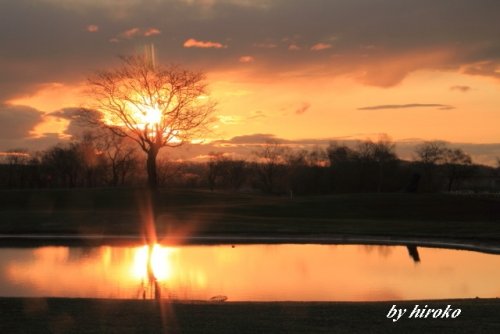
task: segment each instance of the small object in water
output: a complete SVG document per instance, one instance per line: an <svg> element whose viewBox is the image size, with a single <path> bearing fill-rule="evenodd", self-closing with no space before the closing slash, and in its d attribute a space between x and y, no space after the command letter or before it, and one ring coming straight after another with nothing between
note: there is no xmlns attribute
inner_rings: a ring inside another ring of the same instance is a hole
<svg viewBox="0 0 500 334"><path fill-rule="evenodd" d="M228 298L227 296L221 295L217 295L212 297L209 299L209 301L214 302L225 302Z"/></svg>

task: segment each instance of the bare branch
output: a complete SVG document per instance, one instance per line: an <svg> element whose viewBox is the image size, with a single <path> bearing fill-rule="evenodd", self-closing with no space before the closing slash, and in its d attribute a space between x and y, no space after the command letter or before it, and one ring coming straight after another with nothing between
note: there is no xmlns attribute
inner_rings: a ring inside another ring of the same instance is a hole
<svg viewBox="0 0 500 334"><path fill-rule="evenodd" d="M215 103L208 98L207 85L203 74L173 66L154 66L143 57L134 56L130 57L121 57L123 65L114 69L98 71L92 76L88 78L88 92L91 102L87 108L83 109L88 115L88 119L108 129L115 134L122 137L127 137L135 141L148 156L155 161L156 155L161 148L167 146L178 146L206 132L208 123L212 121L211 115L215 109Z"/></svg>

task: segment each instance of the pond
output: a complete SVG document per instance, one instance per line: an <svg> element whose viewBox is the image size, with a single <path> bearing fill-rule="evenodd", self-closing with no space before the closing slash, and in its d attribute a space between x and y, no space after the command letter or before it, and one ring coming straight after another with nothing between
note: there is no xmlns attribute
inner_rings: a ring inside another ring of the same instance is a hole
<svg viewBox="0 0 500 334"><path fill-rule="evenodd" d="M77 297L130 299L139 298L166 298L178 300L211 300L246 301L366 301L490 297L500 297L500 256L478 252L407 246L288 244L256 244L252 245L153 246L47 247L19 248L0 248L0 296L47 297Z"/></svg>

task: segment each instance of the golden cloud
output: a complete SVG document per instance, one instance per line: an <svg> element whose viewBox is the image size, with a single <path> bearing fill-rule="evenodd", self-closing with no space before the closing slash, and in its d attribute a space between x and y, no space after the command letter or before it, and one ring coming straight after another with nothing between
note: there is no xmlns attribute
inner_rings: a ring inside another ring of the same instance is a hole
<svg viewBox="0 0 500 334"><path fill-rule="evenodd" d="M223 48L227 48L227 45L224 45L218 42L208 41L200 41L193 38L189 38L191 39L186 40L183 45L186 48L214 48L218 49Z"/></svg>
<svg viewBox="0 0 500 334"><path fill-rule="evenodd" d="M320 51L332 48L332 45L328 43L317 43L311 47L311 51Z"/></svg>
<svg viewBox="0 0 500 334"><path fill-rule="evenodd" d="M151 36L158 35L162 32L159 29L155 28L150 28L148 29L144 32L144 36L148 37Z"/></svg>

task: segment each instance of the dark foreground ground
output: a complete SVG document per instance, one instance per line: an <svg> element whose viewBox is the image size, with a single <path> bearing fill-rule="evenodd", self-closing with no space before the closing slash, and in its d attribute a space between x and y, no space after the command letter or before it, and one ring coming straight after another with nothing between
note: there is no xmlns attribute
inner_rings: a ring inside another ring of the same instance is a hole
<svg viewBox="0 0 500 334"><path fill-rule="evenodd" d="M155 217L156 232L161 235L236 236L306 236L311 235L322 236L335 235L400 237L477 240L500 245L500 197L467 195L390 193L386 194L345 194L296 198L225 192L162 190L152 197L143 189L65 189L61 190L0 190L0 234L59 234L82 235L86 234L107 235L143 235L147 225Z"/></svg>
<svg viewBox="0 0 500 334"><path fill-rule="evenodd" d="M262 303L229 302L216 304L206 303L165 303L158 306L154 301L130 300L61 299L40 299L0 298L0 333L214 333L218 334L231 333L408 333L500 333L500 299L396 302L350 303L294 303L290 302ZM462 311L460 317L453 319L409 319L405 316L395 323L385 317L393 304L410 309L416 305L427 305L431 308L445 308L447 304Z"/></svg>

